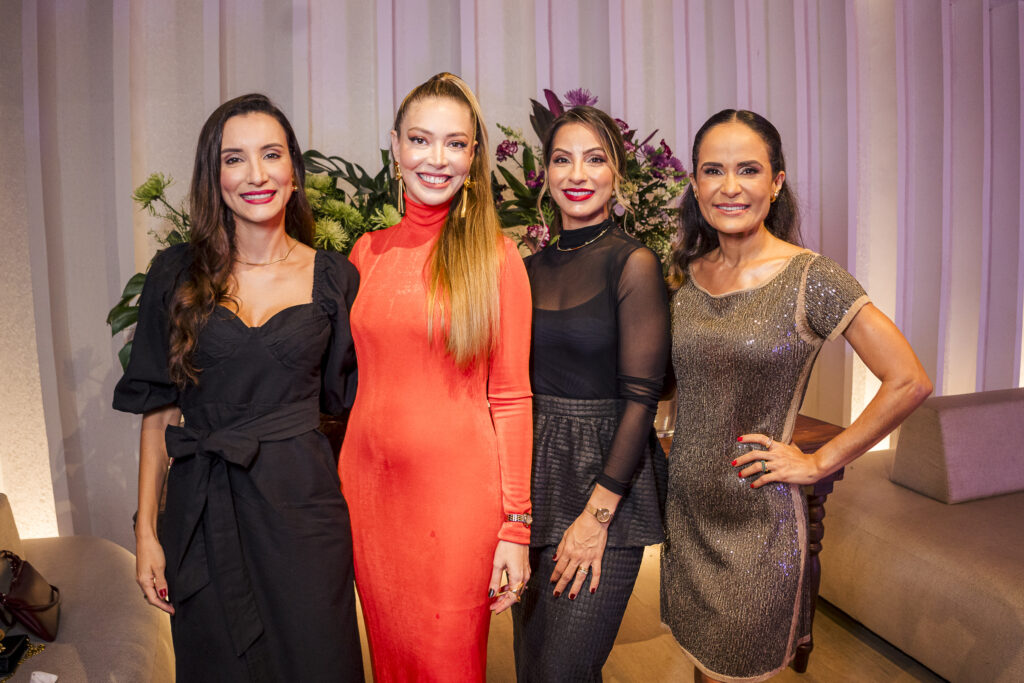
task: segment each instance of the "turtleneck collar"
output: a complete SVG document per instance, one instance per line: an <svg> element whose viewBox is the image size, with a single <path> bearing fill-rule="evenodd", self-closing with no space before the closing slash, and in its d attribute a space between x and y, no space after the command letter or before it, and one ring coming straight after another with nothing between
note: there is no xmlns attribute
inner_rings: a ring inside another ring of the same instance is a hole
<svg viewBox="0 0 1024 683"><path fill-rule="evenodd" d="M559 246L563 249L570 249L581 246L589 241L594 239L605 230L612 226L613 221L610 217L600 223L593 225L571 230L565 230L561 231L558 242Z"/></svg>
<svg viewBox="0 0 1024 683"><path fill-rule="evenodd" d="M417 202L404 194L405 212L402 223L433 231L440 231L448 214L451 201L438 205L432 206L425 205Z"/></svg>

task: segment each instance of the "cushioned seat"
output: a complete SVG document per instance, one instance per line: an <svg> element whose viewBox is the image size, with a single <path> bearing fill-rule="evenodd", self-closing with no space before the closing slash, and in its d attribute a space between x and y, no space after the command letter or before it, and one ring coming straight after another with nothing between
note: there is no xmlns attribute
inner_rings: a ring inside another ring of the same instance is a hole
<svg viewBox="0 0 1024 683"><path fill-rule="evenodd" d="M60 683L92 681L170 682L174 680L174 661L168 616L145 603L135 580L135 558L129 551L107 540L88 536L77 536L19 540L6 496L0 493L0 548L12 549L29 562L51 583L61 590L61 618L57 641L46 644L45 650L22 664L12 682L28 681L33 670L58 674ZM11 629L11 633L26 632L19 626ZM31 635L33 642L42 642Z"/></svg>
<svg viewBox="0 0 1024 683"><path fill-rule="evenodd" d="M895 451L870 452L850 465L827 504L820 595L882 637L940 675L953 681L1024 681L1024 493L1012 493L949 506L889 481ZM1019 448L1019 442L1007 442L1005 448Z"/></svg>

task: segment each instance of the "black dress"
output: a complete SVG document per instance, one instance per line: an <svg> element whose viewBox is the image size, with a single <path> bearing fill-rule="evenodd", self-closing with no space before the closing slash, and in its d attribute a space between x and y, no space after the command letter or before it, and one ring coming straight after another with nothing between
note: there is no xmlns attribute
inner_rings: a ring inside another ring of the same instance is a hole
<svg viewBox="0 0 1024 683"><path fill-rule="evenodd" d="M260 326L249 328L227 308L218 307L200 334L194 357L201 379L180 392L168 377L168 305L175 287L186 278L191 253L185 244L162 251L152 263L143 291L130 362L114 393L114 408L138 414L175 403L182 410L185 425L167 427L167 453L172 457L160 534L165 554L169 597L176 611L171 620L178 681L362 681L363 674L355 611L349 518L330 445L318 427L320 411L337 415L351 403L356 371L347 315L358 286L358 274L342 254L316 252L312 302L284 309Z"/></svg>
<svg viewBox="0 0 1024 683"><path fill-rule="evenodd" d="M550 246L525 260L533 297L534 317L531 353L531 379L534 391L534 453L531 498L533 505L530 588L512 609L518 681L598 681L611 649L642 561L643 546L663 541L662 518L668 465L651 428L667 365L669 342L667 295L659 263L655 254L609 222L562 233L557 246ZM598 591L591 595L589 576L574 601L566 594L554 599L549 579L555 567L552 558L564 532L582 512L596 483L623 496L610 524Z"/></svg>

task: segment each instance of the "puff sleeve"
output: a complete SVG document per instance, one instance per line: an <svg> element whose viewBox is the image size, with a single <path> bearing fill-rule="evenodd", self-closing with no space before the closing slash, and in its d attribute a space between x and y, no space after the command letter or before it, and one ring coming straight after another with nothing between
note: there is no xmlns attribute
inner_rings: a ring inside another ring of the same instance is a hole
<svg viewBox="0 0 1024 683"><path fill-rule="evenodd" d="M337 415L352 407L355 395L357 379L355 354L350 325L350 312L358 289L359 275L352 263L341 253L324 251L318 265L316 288L321 306L331 321L331 333L321 364L320 412L330 415Z"/></svg>
<svg viewBox="0 0 1024 683"><path fill-rule="evenodd" d="M530 496L532 457L532 396L529 377L529 358L532 312L530 286L524 264L511 240L504 238L504 259L500 279L500 334L489 364L488 397L498 448L503 514L517 514L531 511ZM524 524L504 521L498 535L499 539L528 545L531 531Z"/></svg>
<svg viewBox="0 0 1024 683"><path fill-rule="evenodd" d="M834 260L818 254L808 264L802 293L804 314L809 328L820 337L829 340L833 339L843 333L860 309L870 301L860 283Z"/></svg>
<svg viewBox="0 0 1024 683"><path fill-rule="evenodd" d="M178 402L179 388L170 380L168 366L170 325L168 311L174 291L187 275L190 255L187 244L179 244L159 252L153 259L140 295L138 321L135 329L129 363L114 392L113 406L116 410L139 414Z"/></svg>

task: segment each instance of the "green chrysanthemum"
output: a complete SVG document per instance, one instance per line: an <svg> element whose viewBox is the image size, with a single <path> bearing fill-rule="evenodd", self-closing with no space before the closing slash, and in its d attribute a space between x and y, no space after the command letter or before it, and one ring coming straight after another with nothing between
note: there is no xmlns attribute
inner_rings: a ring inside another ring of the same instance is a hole
<svg viewBox="0 0 1024 683"><path fill-rule="evenodd" d="M389 227L398 223L401 219L401 215L393 205L389 204L386 204L376 209L373 214L369 219L370 230L377 230Z"/></svg>
<svg viewBox="0 0 1024 683"><path fill-rule="evenodd" d="M306 189L306 197L312 209L316 210L324 199L324 195L319 190L308 187Z"/></svg>
<svg viewBox="0 0 1024 683"><path fill-rule="evenodd" d="M305 177L305 186L307 190L315 190L320 193L331 193L336 187L336 183L335 179L325 173L307 173Z"/></svg>
<svg viewBox="0 0 1024 683"><path fill-rule="evenodd" d="M162 199L166 189L173 181L173 179L160 173L152 173L144 183L138 186L132 196L133 200L152 213L156 210L152 206L153 203Z"/></svg>
<svg viewBox="0 0 1024 683"><path fill-rule="evenodd" d="M351 230L361 230L365 225L365 221L363 217L357 209L346 202L336 199L326 199L320 208L321 213L325 216L338 221Z"/></svg>
<svg viewBox="0 0 1024 683"><path fill-rule="evenodd" d="M344 252L348 246L350 239L350 234L339 221L327 217L323 217L315 221L314 244L315 247L322 249L340 252Z"/></svg>

